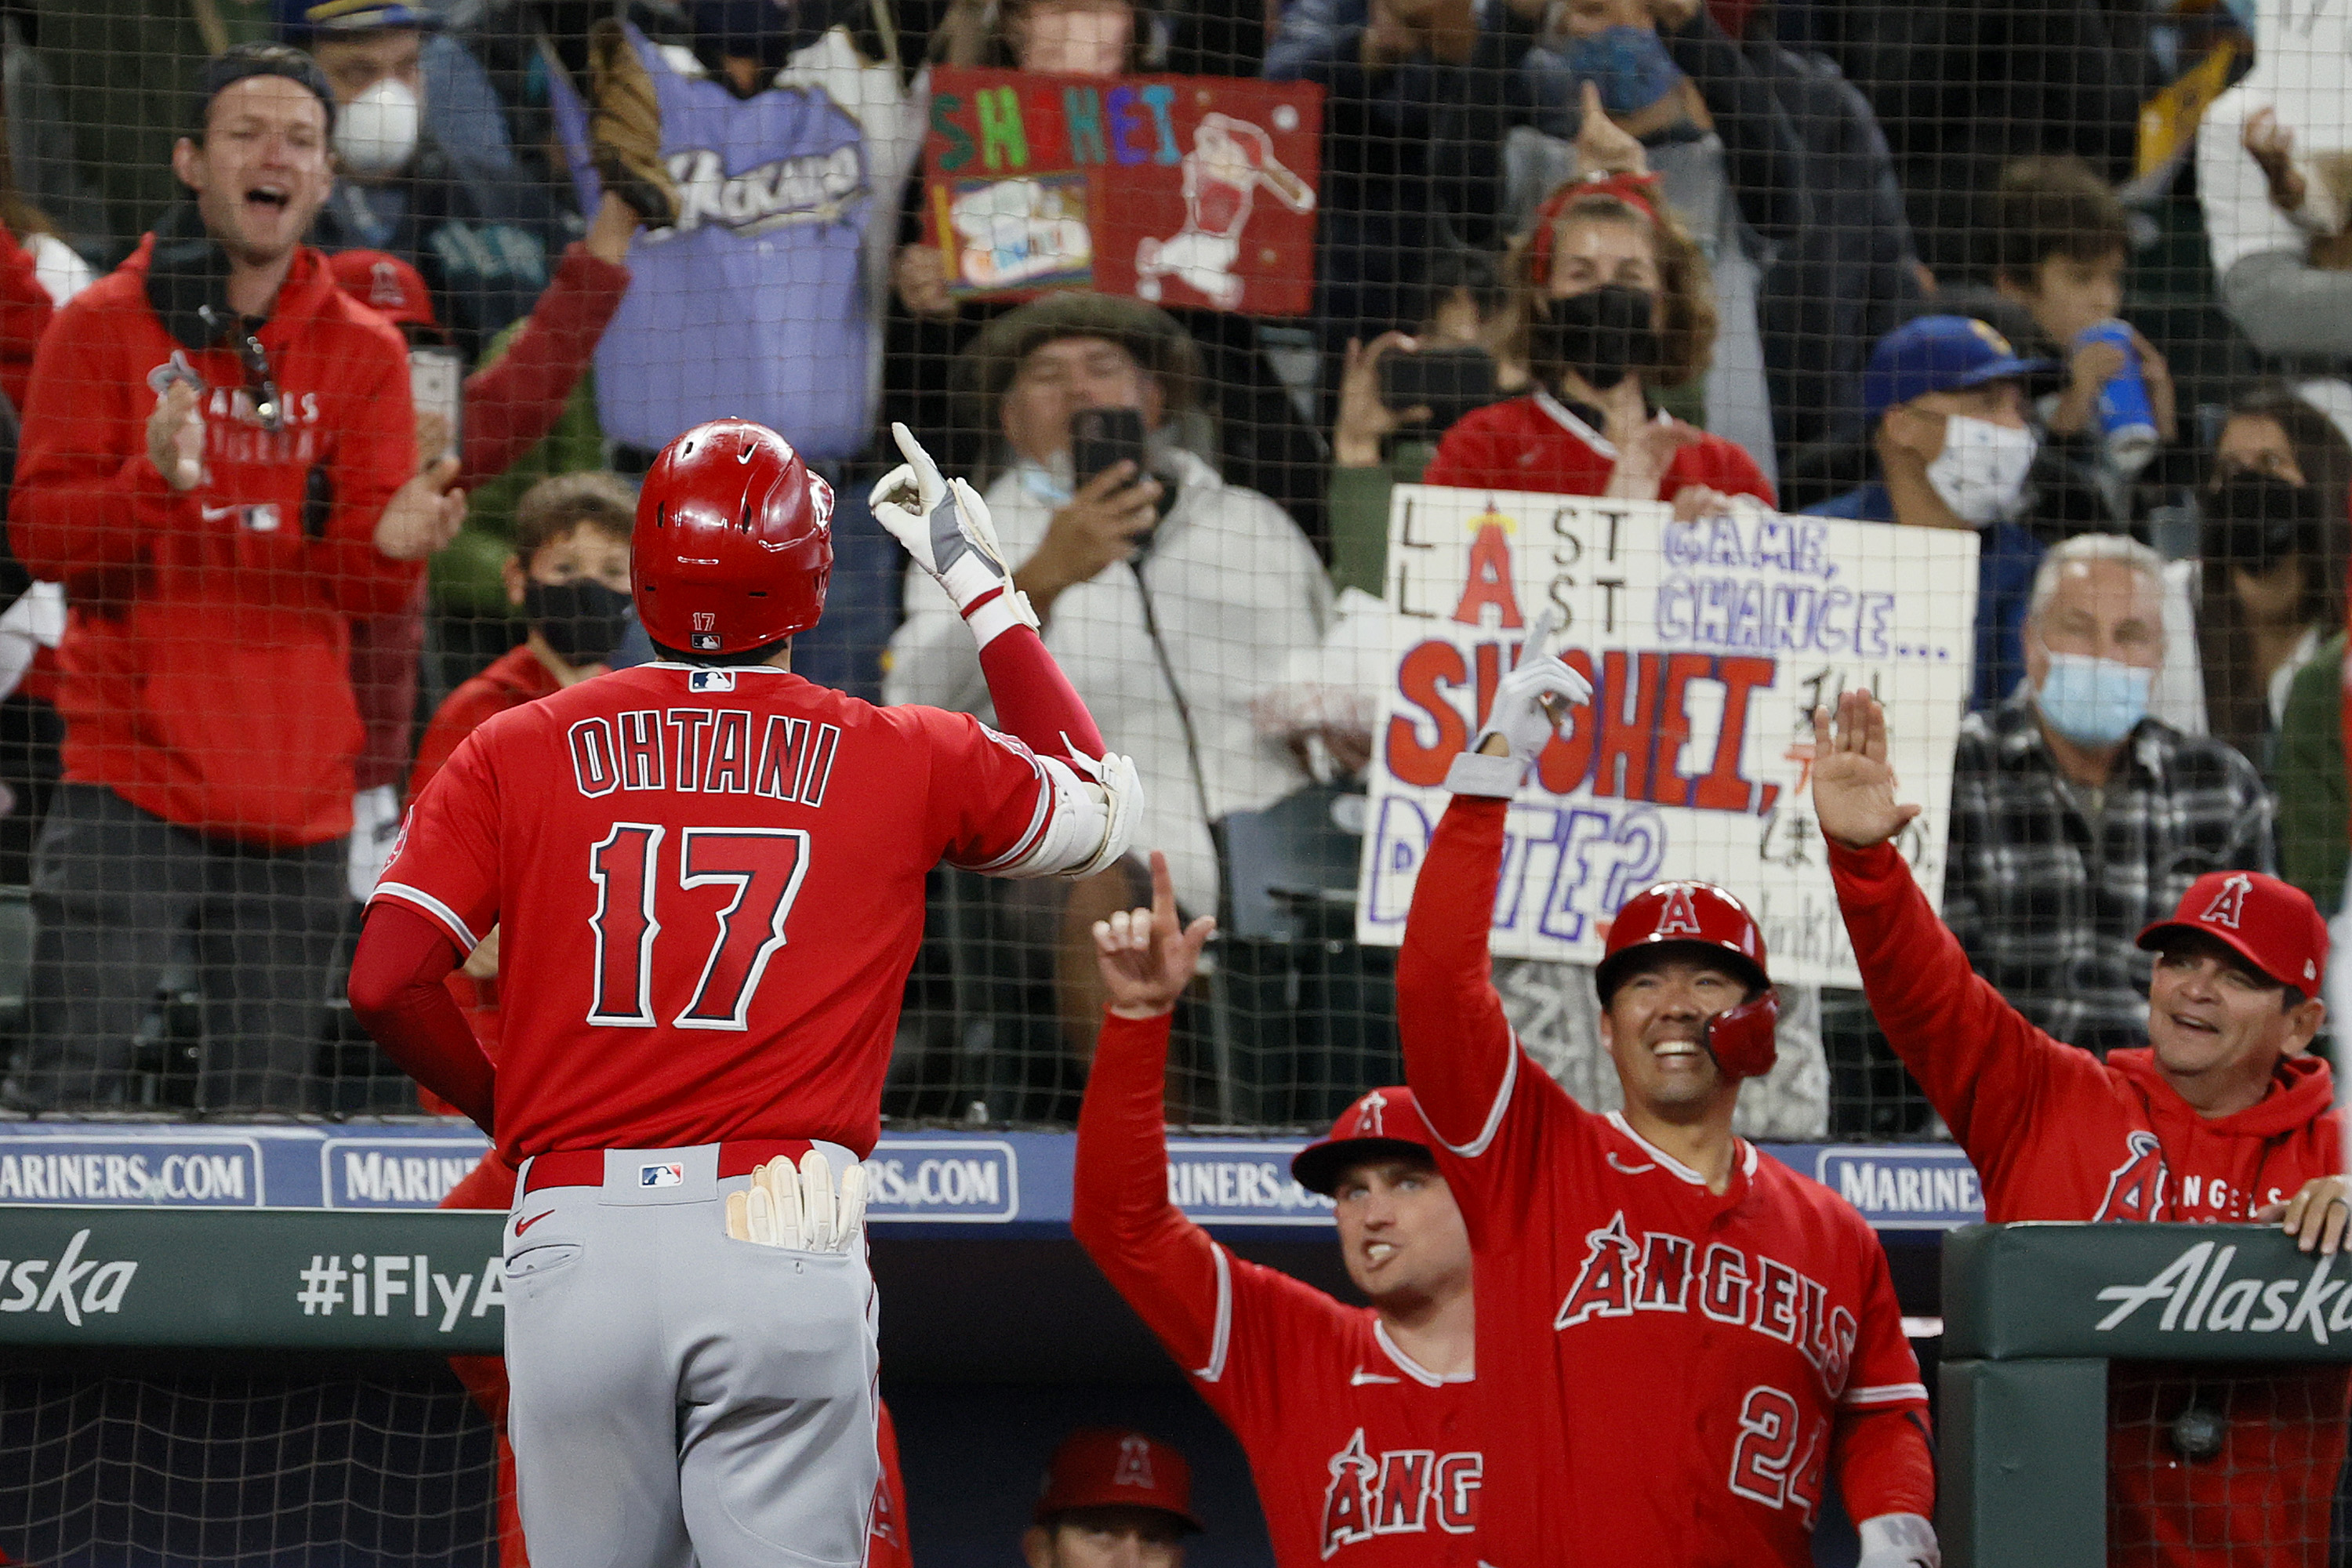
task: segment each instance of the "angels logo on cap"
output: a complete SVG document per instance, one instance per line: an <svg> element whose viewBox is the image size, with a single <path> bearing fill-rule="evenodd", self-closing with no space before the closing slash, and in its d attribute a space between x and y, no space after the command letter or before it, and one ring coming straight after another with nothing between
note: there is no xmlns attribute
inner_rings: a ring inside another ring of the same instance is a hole
<svg viewBox="0 0 2352 1568"><path fill-rule="evenodd" d="M1686 934L1695 937L1702 934L1702 927L1687 888L1677 886L1671 890L1666 907L1655 930L1659 933Z"/></svg>
<svg viewBox="0 0 2352 1568"><path fill-rule="evenodd" d="M2172 919L2151 923L2139 933L2137 946L2157 952L2189 934L2220 942L2261 973L2309 997L2316 992L2330 948L2326 924L2308 895L2266 872L2215 869L2201 876L2182 894Z"/></svg>
<svg viewBox="0 0 2352 1568"><path fill-rule="evenodd" d="M2251 879L2244 872L2229 877L2198 919L2200 923L2219 924L2235 930L2240 928L2246 897L2252 887Z"/></svg>
<svg viewBox="0 0 2352 1568"><path fill-rule="evenodd" d="M1377 1089L1364 1097L1358 1104L1357 1132L1359 1136L1385 1137L1384 1113L1389 1102Z"/></svg>
<svg viewBox="0 0 2352 1568"><path fill-rule="evenodd" d="M1149 1489L1155 1486L1151 1464L1151 1444L1148 1438L1130 1434L1120 1440L1118 1469L1114 1479L1114 1485L1138 1487Z"/></svg>

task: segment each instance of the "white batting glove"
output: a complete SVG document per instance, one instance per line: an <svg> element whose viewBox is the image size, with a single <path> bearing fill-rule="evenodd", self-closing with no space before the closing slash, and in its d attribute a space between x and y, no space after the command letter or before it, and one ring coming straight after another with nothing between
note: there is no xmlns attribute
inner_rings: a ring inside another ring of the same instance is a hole
<svg viewBox="0 0 2352 1568"><path fill-rule="evenodd" d="M1864 1520L1856 1527L1863 1550L1856 1568L1940 1568L1940 1550L1932 1524L1925 1517L1914 1514L1885 1514Z"/></svg>
<svg viewBox="0 0 2352 1568"><path fill-rule="evenodd" d="M727 1195L726 1224L729 1237L794 1251L848 1253L857 1244L867 1204L869 1178L862 1163L851 1164L835 1188L829 1163L822 1153L811 1149L797 1165L780 1156L754 1170L750 1188Z"/></svg>
<svg viewBox="0 0 2352 1568"><path fill-rule="evenodd" d="M976 490L962 479L946 480L927 451L903 424L892 424L893 436L906 461L877 482L868 498L875 515L950 596L982 647L1016 624L1036 629L1040 624L1025 595L1015 588L985 504Z"/></svg>
<svg viewBox="0 0 2352 1568"><path fill-rule="evenodd" d="M1505 798L1516 795L1530 763L1555 735L1559 714L1568 706L1590 700L1591 683L1548 648L1559 626L1556 612L1548 605L1528 632L1517 665L1498 681L1486 721L1466 751L1453 759L1445 786L1454 794ZM1486 742L1497 735L1504 740L1508 751L1489 754L1484 751Z"/></svg>

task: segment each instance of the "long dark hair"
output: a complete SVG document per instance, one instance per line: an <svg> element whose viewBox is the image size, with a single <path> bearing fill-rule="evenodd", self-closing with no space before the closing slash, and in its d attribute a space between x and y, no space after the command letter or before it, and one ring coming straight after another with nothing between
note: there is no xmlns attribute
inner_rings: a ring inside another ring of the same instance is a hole
<svg viewBox="0 0 2352 1568"><path fill-rule="evenodd" d="M2352 446L2332 420L2283 383L2263 383L2241 395L2229 407L2228 419L2266 419L2277 425L2286 437L2297 467L2315 497L2322 524L2317 552L2305 557L2305 577L2300 616L2305 625L2315 625L2325 638L2346 625L2346 572L2352 556ZM2203 563L2198 630L2209 731L2259 760L2264 739L2272 730L2267 681L2258 668L2231 574L2232 563L2208 552Z"/></svg>

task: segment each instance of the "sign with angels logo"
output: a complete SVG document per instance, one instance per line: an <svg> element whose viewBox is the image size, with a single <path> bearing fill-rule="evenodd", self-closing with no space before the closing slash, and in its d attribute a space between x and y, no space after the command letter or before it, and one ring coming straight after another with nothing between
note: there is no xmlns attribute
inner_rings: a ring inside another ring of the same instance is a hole
<svg viewBox="0 0 2352 1568"><path fill-rule="evenodd" d="M1052 288L1081 288L1169 304L1268 315L1300 315L1311 307L1323 90L1319 85L1184 76L1088 78L942 67L933 71L926 155L925 235L940 253L951 294L959 298L1024 298Z"/></svg>
<svg viewBox="0 0 2352 1568"><path fill-rule="evenodd" d="M1977 537L1972 533L1776 514L1745 500L1726 515L1683 522L1660 502L1400 485L1392 497L1385 598L1391 651L1370 773L1357 931L1366 944L1399 943L1417 873L1449 797L1443 785L1453 758L1468 744L1545 606L1565 621L1555 648L1594 689L1538 756L1511 809L1491 936L1496 955L1596 963L1617 910L1657 880L1697 878L1729 889L1759 919L1776 980L1853 986L1859 982L1811 804L1811 712L1852 686L1868 687L1885 701L1900 796L1925 808L1896 842L1932 902L1940 902L1955 743L1973 665Z"/></svg>

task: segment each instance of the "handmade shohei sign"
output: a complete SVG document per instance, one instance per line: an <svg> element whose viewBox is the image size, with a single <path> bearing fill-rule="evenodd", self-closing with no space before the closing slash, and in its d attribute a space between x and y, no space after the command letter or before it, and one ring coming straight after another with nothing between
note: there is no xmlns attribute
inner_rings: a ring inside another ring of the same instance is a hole
<svg viewBox="0 0 2352 1568"><path fill-rule="evenodd" d="M1055 288L1083 288L1168 304L1276 315L1305 313L1311 304L1322 90L1318 85L1173 76L1087 78L940 67L933 72L926 156L925 237L940 249L951 293L959 297L1019 297Z"/></svg>
<svg viewBox="0 0 2352 1568"><path fill-rule="evenodd" d="M1759 918L1775 980L1859 984L1810 799L1812 708L1864 685L1885 701L1900 797L1926 807L1897 842L1932 900L1940 901L1954 748L1972 673L1977 542L1974 533L1778 515L1746 501L1727 516L1681 524L1665 504L1412 486L1393 492L1386 588L1394 656L1375 740L1358 929L1365 943L1401 942L1415 876L1448 797L1442 785L1453 757L1469 742L1543 604L1566 617L1558 649L1594 687L1538 758L1511 811L1491 942L1497 955L1596 963L1616 910L1659 879L1696 877L1728 887Z"/></svg>

